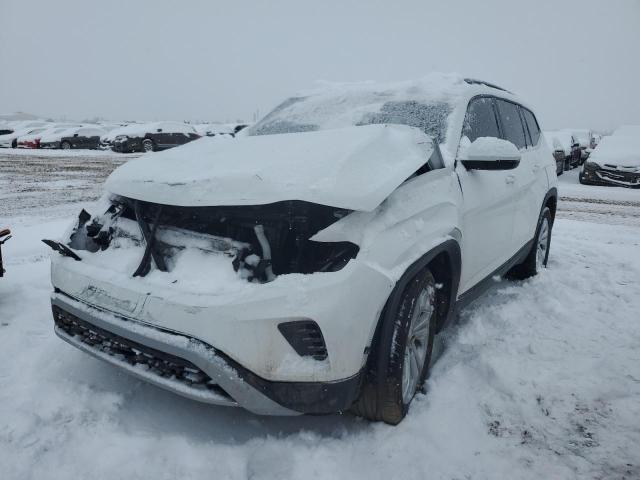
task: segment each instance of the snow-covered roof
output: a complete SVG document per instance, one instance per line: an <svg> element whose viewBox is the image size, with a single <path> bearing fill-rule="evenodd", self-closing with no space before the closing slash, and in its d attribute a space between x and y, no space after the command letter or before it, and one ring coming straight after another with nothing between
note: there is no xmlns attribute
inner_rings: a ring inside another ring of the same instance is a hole
<svg viewBox="0 0 640 480"><path fill-rule="evenodd" d="M132 198L151 202L183 206L247 205L266 204L288 200L299 200L354 210L373 210L399 185L429 160L434 147L431 139L418 129L399 125L370 125L290 135L286 134L241 137L233 141L221 141L214 137L205 137L176 148L131 161L115 170L107 181L106 187L109 192Z"/></svg>
<svg viewBox="0 0 640 480"><path fill-rule="evenodd" d="M571 153L572 147L575 141L574 137L571 131L565 130L560 130L558 131L547 131L543 132L546 140L549 147L555 150L559 147L563 150L567 156Z"/></svg>
<svg viewBox="0 0 640 480"><path fill-rule="evenodd" d="M160 129L164 132L179 133L196 133L194 128L190 125L181 122L161 121L162 122L157 122L134 124L129 125L109 131L102 139L111 140L120 135L135 136L143 136L148 133L153 133Z"/></svg>
<svg viewBox="0 0 640 480"><path fill-rule="evenodd" d="M633 135L628 131L623 131L623 134L614 133L613 135L605 137L600 141L589 157L589 161L594 162L602 166L606 164L611 165L630 167L640 167L640 135Z"/></svg>
<svg viewBox="0 0 640 480"><path fill-rule="evenodd" d="M240 125L247 125L240 123L206 123L194 125L196 132L202 135L209 134L228 134L235 133L235 129Z"/></svg>

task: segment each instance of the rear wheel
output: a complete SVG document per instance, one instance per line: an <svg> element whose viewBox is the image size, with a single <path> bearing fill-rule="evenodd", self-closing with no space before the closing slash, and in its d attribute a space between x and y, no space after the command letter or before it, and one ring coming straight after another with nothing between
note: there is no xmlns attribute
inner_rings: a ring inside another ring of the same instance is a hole
<svg viewBox="0 0 640 480"><path fill-rule="evenodd" d="M521 264L517 265L509 272L508 276L515 279L524 279L535 275L546 267L548 261L551 237L552 222L551 212L547 206L543 210L539 220L533 245L527 257Z"/></svg>
<svg viewBox="0 0 640 480"><path fill-rule="evenodd" d="M143 149L145 152L150 152L155 150L155 148L153 140L149 139L145 139L142 143Z"/></svg>
<svg viewBox="0 0 640 480"><path fill-rule="evenodd" d="M63 141L61 144L61 149L66 150L72 149L71 148L71 144L67 141Z"/></svg>
<svg viewBox="0 0 640 480"><path fill-rule="evenodd" d="M359 397L352 408L353 412L370 420L381 421L395 425L403 419L416 392L421 389L427 374L432 351L437 315L437 292L435 279L427 268L411 279L398 299L392 296L382 315L380 327L370 353L366 378Z"/></svg>

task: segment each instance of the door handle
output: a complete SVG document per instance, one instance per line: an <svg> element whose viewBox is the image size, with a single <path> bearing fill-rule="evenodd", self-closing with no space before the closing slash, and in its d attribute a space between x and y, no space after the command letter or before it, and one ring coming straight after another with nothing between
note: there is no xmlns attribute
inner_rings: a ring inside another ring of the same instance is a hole
<svg viewBox="0 0 640 480"><path fill-rule="evenodd" d="M505 177L505 182L508 184L513 184L515 181L515 176L510 174Z"/></svg>

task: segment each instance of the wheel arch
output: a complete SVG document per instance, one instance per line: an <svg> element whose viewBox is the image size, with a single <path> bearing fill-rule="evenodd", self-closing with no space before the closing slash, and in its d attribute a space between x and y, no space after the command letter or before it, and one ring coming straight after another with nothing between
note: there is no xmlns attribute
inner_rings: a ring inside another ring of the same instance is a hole
<svg viewBox="0 0 640 480"><path fill-rule="evenodd" d="M436 333L449 323L455 312L455 306L461 273L461 249L458 241L454 238L450 238L427 252L409 266L398 280L390 293L378 318L377 323L369 343L369 354L376 348L381 329L389 312L395 311L401 299L402 293L410 281L425 267L429 267L436 281L441 288L442 295L438 295L438 321Z"/></svg>
<svg viewBox="0 0 640 480"><path fill-rule="evenodd" d="M554 222L557 209L558 196L557 187L552 187L546 194L544 199L540 210L541 214L545 207L549 208L551 214L552 226Z"/></svg>

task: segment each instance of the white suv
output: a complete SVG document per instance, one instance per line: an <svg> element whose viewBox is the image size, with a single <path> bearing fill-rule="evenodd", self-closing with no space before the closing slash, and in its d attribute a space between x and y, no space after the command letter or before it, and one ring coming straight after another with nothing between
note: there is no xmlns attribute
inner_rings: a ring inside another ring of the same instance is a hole
<svg viewBox="0 0 640 480"><path fill-rule="evenodd" d="M61 254L52 258L53 308L56 333L67 342L152 383L196 400L221 405L238 405L258 414L287 415L351 410L367 418L395 424L401 420L428 373L434 335L446 326L456 312L489 286L496 275L530 276L546 265L557 198L555 164L532 111L512 94L488 83L446 75L432 75L418 81L387 85L367 83L330 86L289 99L233 141L204 138L178 148L131 161L116 170L106 183L107 194L94 216L83 210L61 241L45 241Z"/></svg>

